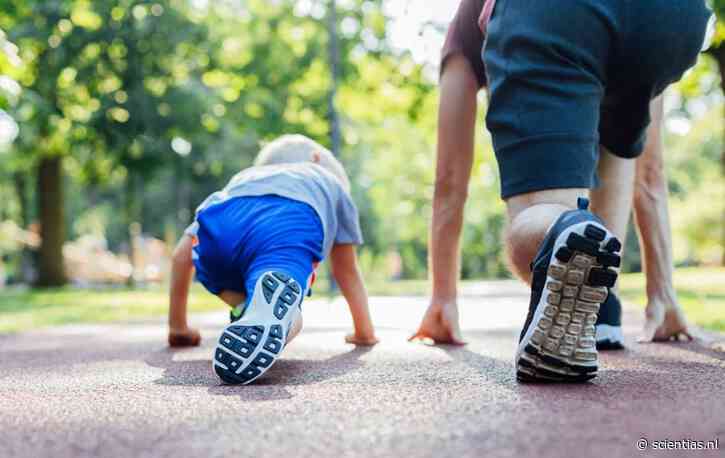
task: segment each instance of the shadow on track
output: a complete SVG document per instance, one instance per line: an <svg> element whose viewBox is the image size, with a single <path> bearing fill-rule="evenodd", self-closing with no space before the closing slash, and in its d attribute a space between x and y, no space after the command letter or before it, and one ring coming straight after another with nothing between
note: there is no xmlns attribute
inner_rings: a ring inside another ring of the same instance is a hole
<svg viewBox="0 0 725 458"><path fill-rule="evenodd" d="M287 399L293 396L285 387L315 384L342 376L361 368L366 364L359 359L372 349L368 347L355 347L349 351L323 359L280 359L268 373L253 384L246 386L223 385L213 371L210 358L198 359L174 359L178 356L197 349L173 349L167 348L153 352L144 361L151 366L163 369L162 377L153 383L164 385L198 387L208 387L209 394L225 396L237 396L249 402Z"/></svg>

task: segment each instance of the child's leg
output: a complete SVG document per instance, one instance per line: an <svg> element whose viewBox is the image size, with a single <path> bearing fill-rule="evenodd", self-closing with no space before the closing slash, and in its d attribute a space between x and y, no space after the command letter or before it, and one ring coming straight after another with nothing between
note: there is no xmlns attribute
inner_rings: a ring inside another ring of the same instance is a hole
<svg viewBox="0 0 725 458"><path fill-rule="evenodd" d="M282 350L298 335L302 328L302 318L301 309L304 296L308 288L308 283L313 271L311 253L301 249L270 250L254 259L245 278L246 301L238 305L236 309L239 313L232 316L232 323L225 328L215 352L214 363L215 370L222 380L230 384L249 383L256 379L269 369L281 354Z"/></svg>
<svg viewBox="0 0 725 458"><path fill-rule="evenodd" d="M272 366L288 343L300 332L302 324L301 313L302 301L309 288L309 281L313 273L313 264L319 261L323 242L322 227L313 209L305 204L275 197L270 199L264 197L255 199L256 217L245 225L250 228L241 247L237 268L246 300L236 308L240 311L222 333L215 354L214 368L218 375L227 383L248 383L256 379Z"/></svg>
<svg viewBox="0 0 725 458"><path fill-rule="evenodd" d="M292 276L278 270L268 270L257 277L255 284L247 299L242 315L226 327L220 337L214 356L214 369L221 379L230 384L244 384L252 382L268 370L280 355L294 329L298 328L297 320L301 313L301 305L304 289Z"/></svg>
<svg viewBox="0 0 725 458"><path fill-rule="evenodd" d="M301 294L299 305L300 313L296 313L286 334L285 347L302 331L303 321L301 310L302 303L309 290L310 284L314 271L311 255L303 250L290 250L280 257L280 253L271 252L255 262L252 271L246 283L248 293L252 298L254 294L254 288L260 277L270 272L289 277L290 281L300 286ZM249 299L244 305L244 312L251 306Z"/></svg>

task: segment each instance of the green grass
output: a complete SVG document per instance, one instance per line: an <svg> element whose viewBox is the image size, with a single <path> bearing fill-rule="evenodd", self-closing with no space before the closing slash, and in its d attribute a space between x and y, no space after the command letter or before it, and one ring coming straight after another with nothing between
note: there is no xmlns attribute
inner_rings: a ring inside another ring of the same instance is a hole
<svg viewBox="0 0 725 458"><path fill-rule="evenodd" d="M158 287L150 289L83 289L67 288L51 290L36 290L0 292L0 333L10 333L40 327L74 323L92 323L130 321L166 315L168 308L167 292L164 288ZM196 312L220 310L220 302L212 296L194 288L189 301L190 310Z"/></svg>
<svg viewBox="0 0 725 458"><path fill-rule="evenodd" d="M167 294L165 288L156 287L147 289L81 289L67 288L55 290L0 291L0 333L12 333L34 328L64 324L132 321L164 316L167 312ZM691 320L703 327L714 330L725 331L725 268L704 269L700 268L679 269L675 275L675 282L679 297ZM389 282L373 281L367 286L371 295L426 295L428 290L428 282L420 280ZM644 276L640 274L630 274L622 276L620 288L626 302L642 307L647 303L644 291ZM214 297L204 292L201 287L195 285L190 296L189 307L192 312L204 312L224 309L221 303ZM318 293L325 290L323 282L315 287Z"/></svg>
<svg viewBox="0 0 725 458"><path fill-rule="evenodd" d="M675 287L680 302L685 309L689 320L705 328L717 331L725 332L725 268L688 268L676 270L674 278ZM628 274L622 276L620 286L620 293L626 303L636 304L643 309L646 304L646 295L644 289L644 274Z"/></svg>

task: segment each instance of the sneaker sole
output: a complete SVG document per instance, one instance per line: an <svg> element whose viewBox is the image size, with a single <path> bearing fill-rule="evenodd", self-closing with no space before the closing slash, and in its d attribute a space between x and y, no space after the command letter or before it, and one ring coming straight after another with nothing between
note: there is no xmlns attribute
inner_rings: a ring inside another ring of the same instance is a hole
<svg viewBox="0 0 725 458"><path fill-rule="evenodd" d="M585 382L596 377L598 369L598 356L595 337L596 333L595 326L600 305L607 297L607 288L613 287L616 281L621 260L619 253L622 244L602 225L592 222L585 222L567 228L557 239L548 271L546 283L532 321L519 345L516 356L517 380L524 382Z"/></svg>
<svg viewBox="0 0 725 458"><path fill-rule="evenodd" d="M214 353L213 367L217 375L227 384L248 384L260 377L271 367L280 355L286 344L289 329L299 313L303 292L298 282L282 272L268 272L262 275L255 286L253 297L241 319L226 326L220 337Z"/></svg>

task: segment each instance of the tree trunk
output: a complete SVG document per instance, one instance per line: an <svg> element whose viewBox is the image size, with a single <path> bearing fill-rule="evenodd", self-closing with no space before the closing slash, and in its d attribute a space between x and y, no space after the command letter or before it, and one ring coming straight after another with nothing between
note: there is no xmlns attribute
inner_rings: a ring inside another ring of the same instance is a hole
<svg viewBox="0 0 725 458"><path fill-rule="evenodd" d="M62 157L55 156L41 159L38 166L37 173L38 185L37 189L38 211L40 222L41 245L39 250L37 287L52 287L64 285L67 281L64 269L63 250L65 239L64 202L63 190Z"/></svg>

